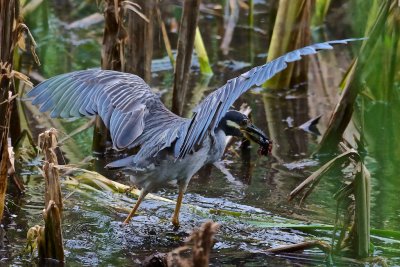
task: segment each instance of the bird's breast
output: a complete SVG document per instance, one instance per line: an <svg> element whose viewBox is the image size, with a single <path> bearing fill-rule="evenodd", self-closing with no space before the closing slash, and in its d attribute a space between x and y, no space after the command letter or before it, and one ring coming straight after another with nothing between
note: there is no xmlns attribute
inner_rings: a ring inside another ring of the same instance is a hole
<svg viewBox="0 0 400 267"><path fill-rule="evenodd" d="M219 161L223 155L226 145L226 136L225 134L222 130L218 130L212 138L211 135L208 139L210 144L210 147L208 152L207 163L213 163Z"/></svg>

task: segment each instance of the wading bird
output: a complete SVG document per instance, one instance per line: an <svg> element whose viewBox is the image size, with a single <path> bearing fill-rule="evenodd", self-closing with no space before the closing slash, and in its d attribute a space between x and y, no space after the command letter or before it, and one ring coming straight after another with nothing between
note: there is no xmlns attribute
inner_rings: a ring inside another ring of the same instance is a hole
<svg viewBox="0 0 400 267"><path fill-rule="evenodd" d="M342 44L359 39L347 39L314 44L288 53L261 66L256 67L241 75L228 81L225 85L208 95L194 110L191 118L183 118L170 112L142 79L132 74L108 70L90 69L63 74L44 81L30 91L27 96L33 98L32 103L40 106L40 112L51 111L51 117L58 117L62 118L99 115L109 130L114 148L118 150L137 147L139 151L134 155L111 163L107 166L113 168L121 168L131 175L133 181L142 189L134 208L124 222L128 223L146 195L172 181L177 181L179 193L172 221L173 225L179 225L179 213L184 193L192 176L204 165L218 161L224 153L226 135L244 137L259 144L261 154L267 155L271 149L272 143L262 131L252 124L247 116L230 108L237 99L254 85L260 85L287 67L287 63L300 60L303 55L315 54L319 50L331 49L333 44Z"/></svg>

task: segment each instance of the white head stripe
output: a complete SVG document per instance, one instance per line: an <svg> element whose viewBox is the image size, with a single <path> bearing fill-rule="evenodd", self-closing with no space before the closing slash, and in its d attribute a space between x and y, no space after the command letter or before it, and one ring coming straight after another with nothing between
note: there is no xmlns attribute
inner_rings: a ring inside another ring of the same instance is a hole
<svg viewBox="0 0 400 267"><path fill-rule="evenodd" d="M227 121L227 125L235 128L240 129L241 127L235 122L228 119Z"/></svg>

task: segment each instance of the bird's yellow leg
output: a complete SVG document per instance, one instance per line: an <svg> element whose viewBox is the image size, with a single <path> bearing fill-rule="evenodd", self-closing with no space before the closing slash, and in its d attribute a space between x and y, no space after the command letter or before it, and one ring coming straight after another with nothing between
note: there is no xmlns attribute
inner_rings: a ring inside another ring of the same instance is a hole
<svg viewBox="0 0 400 267"><path fill-rule="evenodd" d="M134 216L136 212L142 201L147 194L147 192L146 192L142 189L135 205L126 219L125 218L124 224L128 224L133 216Z"/></svg>
<svg viewBox="0 0 400 267"><path fill-rule="evenodd" d="M179 185L179 192L173 217L172 218L172 224L177 227L178 225L179 227L179 214L183 198L183 196L186 190L187 185L185 184L183 185Z"/></svg>

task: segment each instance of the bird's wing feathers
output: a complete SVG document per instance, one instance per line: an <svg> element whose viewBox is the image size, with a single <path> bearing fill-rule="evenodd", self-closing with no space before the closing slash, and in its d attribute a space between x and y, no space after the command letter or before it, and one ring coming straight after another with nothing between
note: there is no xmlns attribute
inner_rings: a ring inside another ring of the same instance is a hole
<svg viewBox="0 0 400 267"><path fill-rule="evenodd" d="M319 50L332 49L332 45L337 44L345 44L351 41L361 40L359 39L347 39L345 40L337 40L320 43L315 44L295 50L273 60L264 65L256 67L241 75L228 81L225 85L221 87L206 97L194 110L192 121L189 127L184 140L175 150L179 150L178 157L183 157L192 150L195 145L202 142L206 134L214 131L220 121L231 106L238 98L241 95L255 85L259 86L279 72L283 70L287 67L287 63L300 60L303 55L315 54Z"/></svg>
<svg viewBox="0 0 400 267"><path fill-rule="evenodd" d="M60 75L43 82L29 92L27 97L34 97L32 103L39 106L42 112L51 110L51 117L67 117L88 116L98 114L103 120L111 134L114 148L119 149L140 146L142 147L134 158L136 162L154 156L163 149L169 147L176 141L174 148L174 158L182 158L198 144L202 142L207 133L212 134L227 111L239 96L255 85L260 85L287 67L287 63L300 60L303 55L315 54L319 50L332 49L332 44L342 44L360 39L346 39L314 44L288 53L261 66L256 67L238 77L230 80L224 85L206 97L195 109L191 119L184 119L170 112L152 92L147 84L136 75L108 70L85 70Z"/></svg>
<svg viewBox="0 0 400 267"><path fill-rule="evenodd" d="M149 86L139 77L132 74L106 70L91 69L59 75L41 83L30 91L26 96L34 98L32 103L40 106L40 112L51 111L50 116L55 117L71 117L99 115L109 130L112 138L114 148L119 149L141 146L139 153L142 157L152 156L158 152L157 148L169 147L173 141L187 129L190 120L177 116L164 107L158 96L152 93Z"/></svg>

